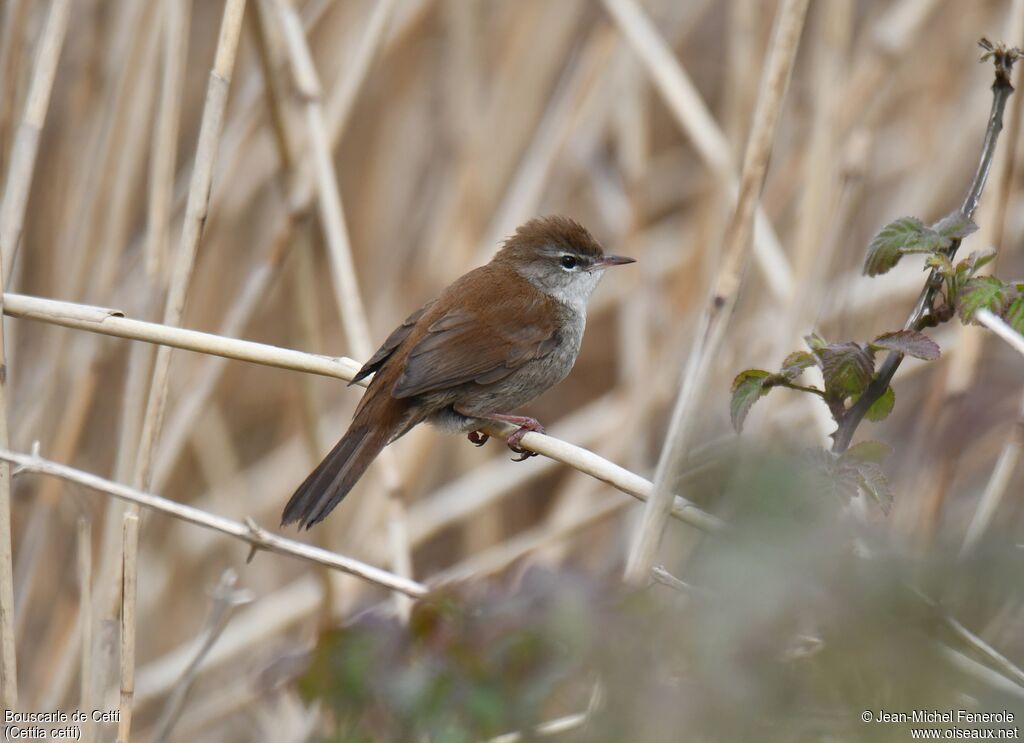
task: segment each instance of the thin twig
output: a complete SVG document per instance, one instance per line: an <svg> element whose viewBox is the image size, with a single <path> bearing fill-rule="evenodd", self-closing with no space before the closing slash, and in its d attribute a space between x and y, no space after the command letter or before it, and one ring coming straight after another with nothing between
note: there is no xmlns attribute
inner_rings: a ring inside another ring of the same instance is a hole
<svg viewBox="0 0 1024 743"><path fill-rule="evenodd" d="M991 55L994 62L995 74L992 86L993 100L979 163L974 177L959 212L964 217L970 220L978 205L992 165L998 138L1003 126L1003 113L1008 99L1014 90L1010 80L1012 66L1017 58L1017 52L999 47ZM857 428L870 407L884 395L897 369L903 361L903 355L897 352L890 352L869 386L853 405L841 416L834 437L832 452L839 453L846 451ZM933 305L941 286L941 276L934 267L929 275L927 282L905 324L906 329L920 330L936 322ZM947 257L952 258L959 248L961 240L955 239L946 251Z"/></svg>
<svg viewBox="0 0 1024 743"><path fill-rule="evenodd" d="M182 708L199 672L202 663L226 627L235 607L251 602L254 598L250 591L234 589L238 579L237 572L229 568L223 572L221 578L213 593L213 607L205 625L203 638L192 660L186 668L165 704L152 737L157 743L162 743L167 740L181 716Z"/></svg>
<svg viewBox="0 0 1024 743"><path fill-rule="evenodd" d="M656 468L654 492L644 508L643 517L630 553L625 575L628 582L646 585L672 504L671 482L689 448L696 422L696 409L737 299L744 266L749 253L756 207L763 184L782 102L796 55L808 0L787 0L780 9L754 115L754 120L743 164L737 207L726 237L721 267L708 303L699 322L666 439Z"/></svg>
<svg viewBox="0 0 1024 743"><path fill-rule="evenodd" d="M3 312L11 316L39 320L62 326L153 343L286 369L322 375L350 381L361 366L358 362L343 357L333 358L247 341L126 318L120 311L9 293ZM522 447L556 460L598 479L640 500L647 500L654 487L650 481L585 449L548 435L530 432L522 438ZM670 503L672 517L706 531L714 531L723 527L721 520L677 496ZM487 431L499 439L507 429L496 425L487 427Z"/></svg>
<svg viewBox="0 0 1024 743"><path fill-rule="evenodd" d="M219 516L111 481L89 473L41 458L0 448L0 459L23 467L25 471L58 477L133 504L163 513L186 522L225 534L249 544L252 548L285 554L341 571L391 590L400 591L414 598L424 595L428 590L423 585L342 555L275 535L252 523L243 523Z"/></svg>

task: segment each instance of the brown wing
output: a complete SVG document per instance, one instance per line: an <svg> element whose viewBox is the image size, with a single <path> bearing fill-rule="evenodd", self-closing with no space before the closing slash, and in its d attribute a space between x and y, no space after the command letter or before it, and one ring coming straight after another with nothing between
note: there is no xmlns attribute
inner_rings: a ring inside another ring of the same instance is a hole
<svg viewBox="0 0 1024 743"><path fill-rule="evenodd" d="M504 378L526 362L546 356L557 346L555 317L551 300L519 276L487 266L466 275L446 291L459 294L458 308L442 313L435 311L422 319L429 324L408 352L402 372L392 392L394 398L403 398L446 389L470 382L489 384ZM494 297L498 280L504 285L500 297ZM443 295L438 306L453 306ZM458 347L462 352L451 352Z"/></svg>
<svg viewBox="0 0 1024 743"><path fill-rule="evenodd" d="M382 345L367 362L366 361L349 384L355 384L371 374L377 372L405 339L410 335L416 323L433 305L435 300L431 300L413 313L389 335Z"/></svg>

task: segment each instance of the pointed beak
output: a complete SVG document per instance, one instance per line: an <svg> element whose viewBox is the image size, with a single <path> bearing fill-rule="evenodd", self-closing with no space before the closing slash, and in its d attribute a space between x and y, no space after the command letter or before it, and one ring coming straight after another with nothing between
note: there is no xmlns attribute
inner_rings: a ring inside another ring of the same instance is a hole
<svg viewBox="0 0 1024 743"><path fill-rule="evenodd" d="M634 258L614 255L606 255L602 258L594 263L594 268L603 268L611 266L630 264L636 262Z"/></svg>

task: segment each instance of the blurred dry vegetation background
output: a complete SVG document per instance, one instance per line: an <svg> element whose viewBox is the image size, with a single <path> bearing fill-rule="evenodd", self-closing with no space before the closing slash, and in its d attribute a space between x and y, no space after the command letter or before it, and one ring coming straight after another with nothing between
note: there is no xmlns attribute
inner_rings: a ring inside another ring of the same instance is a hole
<svg viewBox="0 0 1024 743"><path fill-rule="evenodd" d="M1018 466L1023 359L983 329L954 322L930 332L944 350L938 362L906 361L895 381L895 414L883 424L864 423L857 438L884 438L896 451L885 467L896 496L890 515L868 503L865 522L885 559L851 567L830 505L794 521L767 504L787 469L761 452L739 467L751 480L736 498L728 383L741 368L773 368L814 329L830 340L866 339L901 326L924 280L920 262L910 259L882 278L860 276L866 245L881 225L906 214L932 222L959 205L974 173L991 99L991 66L978 64L977 38L1024 41L1024 3L1005 0L818 0L811 3L771 154L760 223L734 315L701 401L700 434L675 491L739 524L724 541L673 522L659 562L715 597L667 624L628 599L609 610L641 509L637 500L544 456L513 464L500 441L480 449L423 427L394 445L391 465L373 468L331 518L302 539L402 573L394 555L409 543L412 576L428 584L494 575L498 585L472 594L485 612L521 589L533 593L499 615L536 623L568 664L545 672L549 645L530 645L504 657L464 729L436 716L452 699L453 681L422 707L380 699L415 699L424 676L359 685L403 654L401 639L357 657L335 715L350 727L328 725L298 694L332 696L291 680L320 629L376 606L383 615L353 631L356 645L402 634L388 592L349 576L262 551L247 565L247 545L158 514L143 512L139 540L134 739L193 741L303 740L322 728L340 740L467 740L596 706L613 720L578 740L728 739L804 739L796 719L850 727L835 740L897 733L858 727L860 701L905 711L934 704L1021 709L1024 611L1019 566L1024 466ZM718 264L778 3L747 0L295 0L323 96L296 77L280 2L248 0L183 326L331 356L365 354L346 331L317 202L309 103L324 122L371 344L461 273L486 260L518 223L538 214L566 214L583 222L608 249L639 262L607 277L595 296L579 362L568 379L528 408L552 433L651 478L694 329ZM7 291L119 309L131 318L162 321L225 2L210 0L74 0L39 146L20 246ZM168 498L274 530L288 495L343 431L360 393L333 379L175 350L149 489ZM15 619L21 709L117 706L121 503L61 480L25 473L12 481ZM153 350L146 344L10 318L5 320L10 446L129 484L135 472ZM6 179L47 15L64 0L4 0L0 5L0 173ZM997 164L964 252L993 244L1004 279L1023 277L1024 192L1016 175L1018 95L1011 98ZM825 445L833 424L819 402L781 389L752 410L743 438L800 448ZM894 621L901 576L939 592L965 627L1000 651L1005 668L952 640L938 648L912 629L938 621L916 604ZM440 657L452 639L419 609L412 626ZM83 592L89 602L90 679L81 677ZM465 620L464 643L494 651L496 639ZM525 697L501 684L527 684L541 668L547 681ZM81 591L82 538L91 561L91 591ZM648 688L662 666L674 664L669 687ZM651 589L676 611L677 590L658 584ZM745 726L771 714L786 733ZM215 591L229 567L238 573L234 592ZM849 702L849 714L822 718L823 707ZM198 669L188 666L211 635Z"/></svg>

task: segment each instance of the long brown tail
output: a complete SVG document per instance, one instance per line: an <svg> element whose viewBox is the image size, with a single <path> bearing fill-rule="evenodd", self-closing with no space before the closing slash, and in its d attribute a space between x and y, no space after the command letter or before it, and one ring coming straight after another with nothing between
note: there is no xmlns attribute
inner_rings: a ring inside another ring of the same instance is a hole
<svg viewBox="0 0 1024 743"><path fill-rule="evenodd" d="M348 493L394 434L389 426L368 422L363 415L357 415L350 428L323 460L308 476L291 497L282 513L282 526L298 521L300 528L308 529L325 518Z"/></svg>

